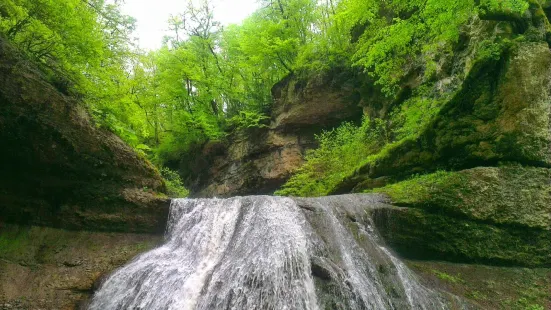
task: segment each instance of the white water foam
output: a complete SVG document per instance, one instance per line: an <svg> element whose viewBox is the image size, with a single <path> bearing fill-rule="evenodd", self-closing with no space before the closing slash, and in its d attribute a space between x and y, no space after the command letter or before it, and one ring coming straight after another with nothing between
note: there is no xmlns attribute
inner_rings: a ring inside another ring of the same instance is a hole
<svg viewBox="0 0 551 310"><path fill-rule="evenodd" d="M276 310L297 309L447 309L446 304L438 293L421 285L411 271L379 243L376 236L358 223L355 236L343 222L340 209L354 204L365 205L365 198L349 196L343 197L301 199L261 196L224 199L175 199L172 204L164 245L138 257L109 277L95 294L89 306L89 310L132 309L172 309L194 310L217 309L272 309ZM319 270L326 275L320 278L313 269ZM310 204L305 210L303 204Z"/></svg>

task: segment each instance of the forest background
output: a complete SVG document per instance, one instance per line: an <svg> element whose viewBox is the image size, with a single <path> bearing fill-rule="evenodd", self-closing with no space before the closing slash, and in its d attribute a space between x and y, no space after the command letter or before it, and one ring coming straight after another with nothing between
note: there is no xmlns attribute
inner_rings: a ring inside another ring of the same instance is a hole
<svg viewBox="0 0 551 310"><path fill-rule="evenodd" d="M423 83L428 84L434 79L441 56L452 54L464 27L480 16L521 15L532 2L520 0L259 0L259 8L239 25L222 26L213 15L213 3L208 0L188 1L185 11L173 15L167 22L168 34L159 50L146 51L139 48L133 36L137 20L121 13L121 1L107 2L103 0L4 0L0 5L0 33L16 45L45 72L49 80L63 93L79 98L93 116L97 126L114 132L131 146L158 166L173 194L182 196L187 194L177 174L166 167L209 141L223 140L233 132L265 127L269 123L272 104L271 87L287 76L312 76L336 67L352 68L370 76L388 98L399 96L400 86L413 64L422 68ZM289 182L281 194L323 195L330 185L368 156L417 133L438 109L440 101L422 94L428 90L422 86L415 89L416 99L401 105L384 120L364 118L362 124L347 123L317 136L321 147L307 154L306 163ZM325 180L303 192L293 191L293 184L300 184L301 189L314 178ZM495 42L489 42L484 50L491 56Z"/></svg>

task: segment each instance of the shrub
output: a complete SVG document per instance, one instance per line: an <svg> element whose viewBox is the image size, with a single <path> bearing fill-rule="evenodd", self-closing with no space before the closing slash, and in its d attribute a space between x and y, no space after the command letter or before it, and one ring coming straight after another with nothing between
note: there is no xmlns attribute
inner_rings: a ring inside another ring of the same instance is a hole
<svg viewBox="0 0 551 310"><path fill-rule="evenodd" d="M385 122L371 120L365 117L360 127L347 121L335 129L323 132L315 138L319 143L319 148L308 152L305 157L306 161L280 190L274 194L278 195L303 196L320 196L327 195L331 189L350 173L368 156L380 150L386 139L386 131L383 127Z"/></svg>
<svg viewBox="0 0 551 310"><path fill-rule="evenodd" d="M174 197L183 198L189 196L189 191L185 188L181 179L178 173L166 167L161 167L160 170L162 176L165 181L167 188L169 196Z"/></svg>

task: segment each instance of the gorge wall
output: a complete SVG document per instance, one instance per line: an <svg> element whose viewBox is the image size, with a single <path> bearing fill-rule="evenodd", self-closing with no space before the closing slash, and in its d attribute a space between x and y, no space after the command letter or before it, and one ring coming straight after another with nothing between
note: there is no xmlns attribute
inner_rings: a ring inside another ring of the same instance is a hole
<svg viewBox="0 0 551 310"><path fill-rule="evenodd" d="M164 192L164 184L159 174L151 164L139 156L117 136L96 126L80 102L62 93L43 78L41 73L4 40L0 40L0 139L3 150L0 154L0 206L0 222L49 226L72 229L115 230L130 232L163 232L168 206L167 200L156 194Z"/></svg>
<svg viewBox="0 0 551 310"><path fill-rule="evenodd" d="M266 127L233 132L226 141L209 143L195 153L182 158L179 164L179 170L193 196L206 197L225 197L252 194L270 194L280 187L302 163L307 150L316 147L315 134L319 134L322 129L330 129L345 121L358 121L362 118L361 92L369 92L369 84L364 81L360 74L339 68L309 78L305 77L289 76L273 87L272 92L274 100L270 124Z"/></svg>
<svg viewBox="0 0 551 310"><path fill-rule="evenodd" d="M551 296L542 295L540 291L549 291L551 256L551 56L548 43L549 23L541 6L532 8L522 20L510 19L477 20L467 30L453 58L443 56L438 72L427 82L413 70L397 98L389 99L383 96L370 78L352 69L334 69L321 73L290 76L273 87L274 105L268 127L232 133L228 140L208 143L180 160L179 171L193 195L207 197L273 193L300 167L308 150L316 147L314 136L345 121L358 122L364 113L372 117L387 119L391 111L416 95L412 90L424 83L431 85L427 99L446 98L429 123L415 135L388 145L380 152L369 157L332 189L330 193L375 192L387 195L390 199L388 208L374 211L373 220L386 242L403 257L418 260L416 266L440 280L455 279L437 270L465 270L471 267L494 275L505 271L473 265L531 267L539 277L526 277L513 273L509 273L510 285L503 290L518 300L529 297L509 292L521 286L515 280L528 279L522 285L540 288L537 303L551 306ZM45 81L37 70L6 43L0 39L0 137L4 149L0 157L0 309L42 308L53 309L71 309L91 294L98 280L139 253L156 245L166 224L169 204L163 194L164 184L155 169L114 135L96 126L80 104ZM476 291L470 291L475 300L493 309L504 305L487 294L486 300L476 300ZM442 260L469 264L439 267L426 260ZM474 278L462 285L480 285L481 278Z"/></svg>
<svg viewBox="0 0 551 310"><path fill-rule="evenodd" d="M39 70L4 40L0 38L0 279L0 309L75 309L80 301L92 293L94 283L104 275L125 263L138 253L154 246L160 239L159 235L164 231L169 205L168 199L164 196L165 186L159 174L151 164L137 154L117 136L96 126L80 102L64 94L47 82Z"/></svg>
<svg viewBox="0 0 551 310"><path fill-rule="evenodd" d="M227 196L254 193L271 193L303 164L305 150L316 146L312 136L345 120L357 120L360 109L369 116L388 120L391 112L409 100L442 101L428 122L412 135L388 144L379 152L367 158L330 190L331 194L373 191L388 194L396 207L379 215L377 223L386 239L405 257L439 259L500 265L551 266L551 174L551 52L547 41L550 27L544 6L534 3L523 17L482 16L463 30L465 34L452 56L443 55L434 74L428 78L419 73L414 61L407 79L401 82L402 89L395 98L385 98L364 74L343 71L312 75L308 78L289 77L273 88L275 105L271 117L270 127L230 137L226 144L219 144L215 156L208 144L198 156L204 162L195 174L201 182L189 183L196 196ZM422 87L425 91L414 91Z"/></svg>

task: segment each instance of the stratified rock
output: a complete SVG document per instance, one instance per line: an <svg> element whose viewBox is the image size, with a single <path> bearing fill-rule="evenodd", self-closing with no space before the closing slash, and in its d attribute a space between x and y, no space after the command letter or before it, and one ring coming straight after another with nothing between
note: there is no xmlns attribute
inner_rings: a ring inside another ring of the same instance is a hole
<svg viewBox="0 0 551 310"><path fill-rule="evenodd" d="M361 99L360 89L363 85L361 79L350 70L335 68L335 69L308 77L302 78L291 75L275 85L272 89L272 96L274 100L274 105L272 109L272 121L270 128L285 132L294 131L310 127L320 128L338 125L344 120L361 119L362 110L359 104Z"/></svg>
<svg viewBox="0 0 551 310"><path fill-rule="evenodd" d="M394 204L402 207L376 211L375 222L387 242L404 256L417 258L447 259L456 261L529 266L551 266L551 170L543 168L523 167L516 165L499 167L482 167L456 172L441 172L416 178L377 189L376 192L388 194Z"/></svg>
<svg viewBox="0 0 551 310"><path fill-rule="evenodd" d="M139 156L117 136L96 126L81 103L63 94L45 80L41 73L4 40L0 38L0 146L0 221L24 224L43 225L75 229L139 232L155 232L164 230L168 208L167 200L156 194L165 190L164 183L155 168L148 162Z"/></svg>
<svg viewBox="0 0 551 310"><path fill-rule="evenodd" d="M0 230L0 309L50 309L55 310L78 309L79 304L92 295L96 287L109 272L123 265L140 252L149 250L163 238L157 235L124 233L69 231L45 227L26 227L14 225L4 225Z"/></svg>
<svg viewBox="0 0 551 310"><path fill-rule="evenodd" d="M333 71L302 79L291 75L273 87L274 102L271 124L266 128L250 129L246 131L234 132L228 140L222 143L209 143L197 152L181 159L180 172L184 177L187 186L194 196L209 197L226 197L235 195L258 194L270 194L281 186L303 162L306 150L316 147L314 136L324 129L332 128L344 121L358 121L362 116L362 109L359 105L361 88L364 84L353 73L340 70Z"/></svg>

